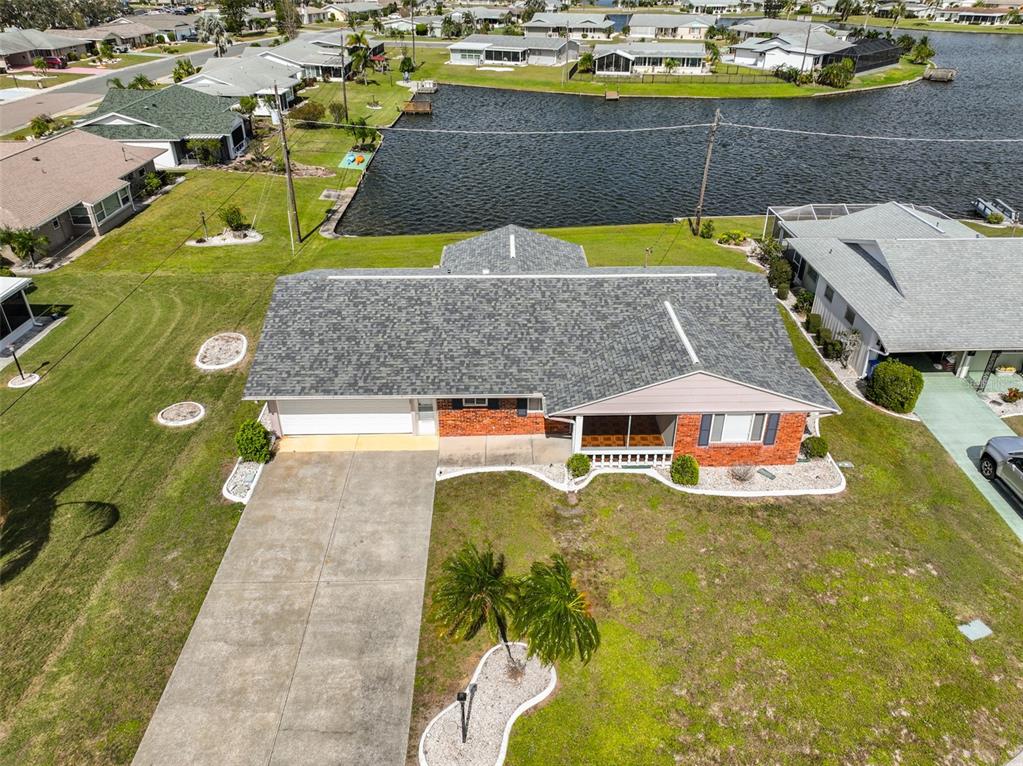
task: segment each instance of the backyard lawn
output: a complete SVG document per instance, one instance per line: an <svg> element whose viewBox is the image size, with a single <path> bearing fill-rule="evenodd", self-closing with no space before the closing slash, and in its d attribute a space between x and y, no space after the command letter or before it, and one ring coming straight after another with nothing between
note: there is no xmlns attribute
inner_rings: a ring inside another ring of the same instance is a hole
<svg viewBox="0 0 1023 766"><path fill-rule="evenodd" d="M1023 34L1023 25L976 25L911 18L904 18L899 20L897 28L891 32L896 36L905 30L931 31L1015 34ZM875 17L869 19L869 26L879 28L883 30L891 30L893 20ZM854 26L863 26L867 21L867 17L862 15L854 15L847 18L845 23ZM835 18L827 16L814 16L815 20L834 22Z"/></svg>

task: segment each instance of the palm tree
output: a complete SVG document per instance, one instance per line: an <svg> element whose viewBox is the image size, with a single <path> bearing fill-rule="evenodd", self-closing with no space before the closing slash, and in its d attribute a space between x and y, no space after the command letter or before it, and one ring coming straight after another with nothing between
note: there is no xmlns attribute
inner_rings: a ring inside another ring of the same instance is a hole
<svg viewBox="0 0 1023 766"><path fill-rule="evenodd" d="M49 241L47 237L33 229L14 229L4 226L0 231L0 246L8 246L14 255L22 262L27 258L33 267L36 265L35 254L45 254Z"/></svg>
<svg viewBox="0 0 1023 766"><path fill-rule="evenodd" d="M462 33L466 35L473 34L476 30L476 20L472 13L468 11L463 11L461 17Z"/></svg>
<svg viewBox="0 0 1023 766"><path fill-rule="evenodd" d="M592 52L585 52L578 58L578 71L582 73L589 73L593 71L594 67L594 57Z"/></svg>
<svg viewBox="0 0 1023 766"><path fill-rule="evenodd" d="M372 21L372 26L375 33L380 34L384 32L385 28L383 23L379 16L374 15Z"/></svg>
<svg viewBox="0 0 1023 766"><path fill-rule="evenodd" d="M515 616L514 629L527 640L529 657L536 656L546 665L577 656L585 665L600 644L599 632L585 593L578 590L569 568L562 555L554 554L549 565L539 561L532 565L529 575L521 581Z"/></svg>
<svg viewBox="0 0 1023 766"><path fill-rule="evenodd" d="M786 0L784 4L783 9L785 13L786 19L790 18L792 13L797 9L798 3L794 0Z"/></svg>
<svg viewBox="0 0 1023 766"><path fill-rule="evenodd" d="M357 75L361 74L364 85L368 85L367 73L371 65L371 61L368 48L360 47L353 52L350 58L352 69Z"/></svg>
<svg viewBox="0 0 1023 766"><path fill-rule="evenodd" d="M143 73L141 73L131 80L128 87L132 89L145 90L156 88L156 83L155 83Z"/></svg>
<svg viewBox="0 0 1023 766"><path fill-rule="evenodd" d="M347 48L354 48L359 47L369 49L369 44L367 36L365 32L358 32L353 30L353 32L347 36L346 42Z"/></svg>
<svg viewBox="0 0 1023 766"><path fill-rule="evenodd" d="M844 22L848 19L851 14L855 11L858 4L858 0L837 0L835 7L835 10L839 15L840 20Z"/></svg>
<svg viewBox="0 0 1023 766"><path fill-rule="evenodd" d="M444 627L447 635L466 641L471 640L486 626L491 638L503 642L510 662L514 662L510 649L507 633L510 620L513 616L518 582L507 574L503 554L495 554L489 545L482 551L468 541L464 546L449 557L442 565L440 576L432 594L431 618Z"/></svg>
<svg viewBox="0 0 1023 766"><path fill-rule="evenodd" d="M679 60L674 58L668 58L664 60L664 65L670 75L674 70L678 68L680 64Z"/></svg>
<svg viewBox="0 0 1023 766"><path fill-rule="evenodd" d="M893 31L895 30L900 20L906 14L906 4L900 0L893 5L891 9L891 13L893 18L891 29Z"/></svg>
<svg viewBox="0 0 1023 766"><path fill-rule="evenodd" d="M860 4L865 13L864 30L868 28L871 16L876 10L876 4L875 0L865 0Z"/></svg>
<svg viewBox="0 0 1023 766"><path fill-rule="evenodd" d="M125 89L125 85L121 78L117 77L113 77L107 80L107 87L113 89Z"/></svg>
<svg viewBox="0 0 1023 766"><path fill-rule="evenodd" d="M195 21L195 26L199 42L207 42L216 46L216 56L222 56L226 52L228 40L227 33L222 20L218 16L202 15Z"/></svg>

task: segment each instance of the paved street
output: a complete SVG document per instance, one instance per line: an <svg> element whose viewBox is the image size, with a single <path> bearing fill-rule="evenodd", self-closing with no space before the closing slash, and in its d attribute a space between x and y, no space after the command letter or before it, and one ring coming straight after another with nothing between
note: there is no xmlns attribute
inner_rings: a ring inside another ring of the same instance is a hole
<svg viewBox="0 0 1023 766"><path fill-rule="evenodd" d="M282 453L267 467L238 526L135 757L134 764L211 764L367 764L400 766L405 760L433 504L437 452Z"/></svg>

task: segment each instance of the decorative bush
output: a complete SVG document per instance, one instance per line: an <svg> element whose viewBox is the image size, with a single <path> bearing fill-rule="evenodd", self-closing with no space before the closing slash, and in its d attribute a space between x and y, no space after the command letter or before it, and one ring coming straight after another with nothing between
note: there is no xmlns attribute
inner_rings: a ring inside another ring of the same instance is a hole
<svg viewBox="0 0 1023 766"><path fill-rule="evenodd" d="M922 373L912 367L893 359L888 359L877 365L867 382L865 393L868 400L897 413L908 413L914 408L924 384Z"/></svg>
<svg viewBox="0 0 1023 766"><path fill-rule="evenodd" d="M822 355L829 360L837 361L842 359L845 346L841 340L832 338L824 341L821 346Z"/></svg>
<svg viewBox="0 0 1023 766"><path fill-rule="evenodd" d="M780 300L786 300L789 296L789 287L786 283L786 285L781 285L777 288L776 292L777 296Z"/></svg>
<svg viewBox="0 0 1023 766"><path fill-rule="evenodd" d="M809 458L824 458L828 453L828 445L826 440L820 436L809 436L801 443L801 450L802 454Z"/></svg>
<svg viewBox="0 0 1023 766"><path fill-rule="evenodd" d="M271 441L270 434L264 426L255 419L250 419L243 422L239 428L235 440L239 455L243 461L265 463L269 461Z"/></svg>
<svg viewBox="0 0 1023 766"><path fill-rule="evenodd" d="M163 187L165 182L162 174L157 172L148 172L144 178L143 183L143 189L146 195L152 196Z"/></svg>
<svg viewBox="0 0 1023 766"><path fill-rule="evenodd" d="M731 230L724 232L718 239L719 244L731 245L740 245L744 243L746 239L746 233L740 230Z"/></svg>
<svg viewBox="0 0 1023 766"><path fill-rule="evenodd" d="M805 323L805 328L810 335L816 335L822 325L822 318L820 314L811 313L807 315Z"/></svg>
<svg viewBox="0 0 1023 766"><path fill-rule="evenodd" d="M238 206L229 206L219 212L219 216L225 225L233 231L244 231L249 228L249 224L244 218Z"/></svg>
<svg viewBox="0 0 1023 766"><path fill-rule="evenodd" d="M201 166L210 166L218 164L222 161L222 148L220 139L191 139L186 141L186 149L189 153L193 154Z"/></svg>
<svg viewBox="0 0 1023 766"><path fill-rule="evenodd" d="M1023 392L1018 388L1012 387L1002 394L1002 400L1008 404L1013 404L1023 400Z"/></svg>
<svg viewBox="0 0 1023 766"><path fill-rule="evenodd" d="M996 225L1000 224L1004 222L1004 217L1001 213L995 212L990 212L986 217L987 223L991 224Z"/></svg>
<svg viewBox="0 0 1023 766"><path fill-rule="evenodd" d="M699 235L701 238L708 239L712 239L714 235L715 226L713 221L709 220L704 220L700 228Z"/></svg>
<svg viewBox="0 0 1023 766"><path fill-rule="evenodd" d="M776 256L771 258L768 267L768 282L772 288L777 290L783 287L787 290L792 280L792 269L790 264L784 257Z"/></svg>
<svg viewBox="0 0 1023 766"><path fill-rule="evenodd" d="M325 110L324 106L314 101L307 101L299 106L292 108L288 114L288 118L293 121L304 122L317 122L321 121L325 114ZM309 127L319 127L314 125Z"/></svg>
<svg viewBox="0 0 1023 766"><path fill-rule="evenodd" d="M671 464L670 471L672 481L679 485L692 486L697 484L699 480L699 465L695 457L691 455L680 455L673 460Z"/></svg>
<svg viewBox="0 0 1023 766"><path fill-rule="evenodd" d="M591 460L589 456L581 453L575 453L566 462L566 466L572 477L577 478L584 476L591 470Z"/></svg>
<svg viewBox="0 0 1023 766"><path fill-rule="evenodd" d="M808 290L802 289L796 293L795 310L799 313L806 315L809 315L812 309L814 298L814 294Z"/></svg>
<svg viewBox="0 0 1023 766"><path fill-rule="evenodd" d="M729 473L732 479L741 483L746 483L752 480L755 474L756 470L754 466L746 464L733 465L729 470Z"/></svg>
<svg viewBox="0 0 1023 766"><path fill-rule="evenodd" d="M823 348L825 344L833 339L833 333L829 328L822 326L818 328L815 337L818 345Z"/></svg>

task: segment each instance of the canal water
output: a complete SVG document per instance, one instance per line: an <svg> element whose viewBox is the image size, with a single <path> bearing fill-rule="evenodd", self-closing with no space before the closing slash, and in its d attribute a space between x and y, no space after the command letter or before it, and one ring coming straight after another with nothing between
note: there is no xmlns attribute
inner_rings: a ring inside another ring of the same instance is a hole
<svg viewBox="0 0 1023 766"><path fill-rule="evenodd" d="M477 230L513 223L529 227L657 222L692 213L696 202L707 137L706 129L580 135L506 136L429 133L389 133L339 227L346 234L369 235ZM433 117L402 117L397 125L470 130L561 130L657 126L710 121L718 107L726 121L832 133L934 137L1023 137L1023 36L964 33L930 34L938 66L956 67L960 75L953 84L920 83L891 89L828 98L755 100L638 99L604 102L600 98L443 86L435 96ZM706 199L706 212L717 215L759 213L774 203L903 201L933 205L952 215L969 215L974 197L999 197L1017 208L1023 207L1023 147L1014 145L883 142L730 129L719 130Z"/></svg>

